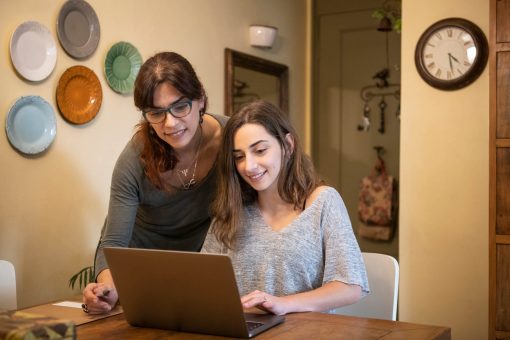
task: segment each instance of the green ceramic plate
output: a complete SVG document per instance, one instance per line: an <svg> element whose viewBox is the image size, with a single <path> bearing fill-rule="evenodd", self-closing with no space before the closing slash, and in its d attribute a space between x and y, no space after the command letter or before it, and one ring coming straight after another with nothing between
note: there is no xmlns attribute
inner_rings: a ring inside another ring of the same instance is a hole
<svg viewBox="0 0 510 340"><path fill-rule="evenodd" d="M142 58L136 47L127 42L118 42L111 47L106 56L105 61L105 73L107 81L110 87L115 91L123 94L128 93L132 93L134 88L134 83L142 63Z"/></svg>

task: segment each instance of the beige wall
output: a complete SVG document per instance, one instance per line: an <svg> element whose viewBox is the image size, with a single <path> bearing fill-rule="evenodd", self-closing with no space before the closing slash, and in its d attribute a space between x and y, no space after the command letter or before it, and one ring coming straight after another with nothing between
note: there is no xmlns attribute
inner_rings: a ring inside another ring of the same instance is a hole
<svg viewBox="0 0 510 340"><path fill-rule="evenodd" d="M466 18L478 24L487 35L489 26L489 1L483 0L432 0L428 1L403 1L402 64L402 81L400 221L400 255L401 277L399 309L399 320L451 326L453 339L487 339L488 315L488 156L489 80L488 67L476 82L464 89L451 92L436 90L429 86L419 77L414 64L414 52L416 43L423 31L432 23L443 18L455 16Z"/></svg>
<svg viewBox="0 0 510 340"><path fill-rule="evenodd" d="M12 261L17 269L18 302L21 307L64 297L74 293L67 287L68 278L83 266L91 264L100 229L107 210L111 172L117 156L130 137L139 116L132 102L132 96L118 95L109 88L103 75L104 58L110 46L119 41L128 41L137 47L144 59L158 51L173 50L185 55L195 67L208 92L211 112L222 113L224 96L224 47L230 48L288 65L290 70L290 101L291 117L300 134L307 132L304 120L308 96L305 92L308 77L305 62L307 58L307 8L310 4L305 0L213 0L88 0L98 15L101 26L101 38L98 48L92 57L84 61L73 60L64 52L57 39L55 23L64 0L0 1L0 26L2 50L0 58L0 110L3 122L10 107L18 97L25 95L41 95L56 109L55 92L60 75L70 66L81 64L93 69L100 79L103 90L103 104L97 117L88 124L79 126L70 125L57 113L57 138L46 154L34 159L23 157L12 149L4 133L0 141L0 176L3 193L0 202L0 258ZM27 20L38 21L48 27L56 41L58 49L57 65L50 77L39 83L26 82L16 75L10 61L9 38L18 25ZM253 23L275 25L280 29L274 49L267 51L250 47L248 41L248 26Z"/></svg>

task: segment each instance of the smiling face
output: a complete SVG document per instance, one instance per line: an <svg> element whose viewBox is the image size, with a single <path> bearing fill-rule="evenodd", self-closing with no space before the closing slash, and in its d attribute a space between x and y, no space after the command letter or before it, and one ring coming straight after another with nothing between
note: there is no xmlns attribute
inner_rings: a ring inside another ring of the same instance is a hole
<svg viewBox="0 0 510 340"><path fill-rule="evenodd" d="M273 190L277 191L277 185L282 163L283 154L281 145L275 137L268 133L266 129L261 125L248 123L241 126L236 132L234 136L234 147L233 156L238 173L252 188L258 192Z"/></svg>
<svg viewBox="0 0 510 340"><path fill-rule="evenodd" d="M199 125L200 115L199 111L203 105L202 101L193 100L192 104L191 111L187 116L180 118L175 118L169 113L166 114L166 118L161 123L151 124L159 138L166 142L176 150L186 149L192 139L195 135ZM183 99L183 95L168 82L164 82L156 87L153 99L153 104L155 109L167 108L171 105Z"/></svg>

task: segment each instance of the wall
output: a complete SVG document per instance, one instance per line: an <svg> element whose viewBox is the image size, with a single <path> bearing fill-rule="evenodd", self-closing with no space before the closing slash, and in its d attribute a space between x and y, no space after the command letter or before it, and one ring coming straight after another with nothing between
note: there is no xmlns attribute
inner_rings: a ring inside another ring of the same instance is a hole
<svg viewBox="0 0 510 340"><path fill-rule="evenodd" d="M414 64L414 50L419 37L428 26L441 19L454 16L465 18L475 22L488 36L489 24L489 1L483 0L464 1L460 0L433 0L429 1L403 1L402 66L401 168L400 251L401 278L399 308L399 320L451 326L453 339L486 339L488 326L488 168L489 80L488 66L477 81L463 89L451 92L437 90L429 86L419 77Z"/></svg>
<svg viewBox="0 0 510 340"><path fill-rule="evenodd" d="M217 0L213 1L193 0L89 0L101 23L101 38L97 51L83 62L70 58L59 45L55 25L63 0L24 0L20 1L0 1L0 26L2 50L0 58L0 110L3 122L10 107L18 97L25 95L41 95L56 109L55 92L60 75L70 66L81 64L91 68L99 77L103 91L103 104L96 118L86 125L75 126L64 121L57 111L57 136L52 146L44 155L34 158L23 157L12 149L4 133L0 140L0 175L3 192L0 201L0 258L13 262L17 271L18 305L22 307L65 297L74 293L67 286L68 278L81 268L92 263L94 251L107 208L111 174L116 158L131 135L140 115L135 109L130 95L118 95L109 88L103 74L104 58L110 46L119 41L128 41L137 47L144 60L158 51L173 50L186 56L195 67L208 92L211 112L222 113L224 96L224 47L230 48L288 65L290 70L290 105L291 117L299 133L306 137L309 97L305 92L310 70L305 64L309 57L307 52L310 1L302 0ZM11 64L9 50L10 37L18 25L27 20L35 20L45 25L51 32L57 44L58 56L56 68L47 80L37 83L28 82L17 76ZM272 50L262 50L250 47L248 43L248 26L255 23L278 26L279 30L276 43Z"/></svg>

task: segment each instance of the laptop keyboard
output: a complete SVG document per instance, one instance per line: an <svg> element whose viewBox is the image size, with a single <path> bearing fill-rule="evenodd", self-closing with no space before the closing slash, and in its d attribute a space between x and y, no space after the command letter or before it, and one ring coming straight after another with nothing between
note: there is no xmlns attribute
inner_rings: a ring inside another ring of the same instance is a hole
<svg viewBox="0 0 510 340"><path fill-rule="evenodd" d="M248 331L251 331L263 325L265 323L257 322L248 321L246 322L248 329Z"/></svg>

